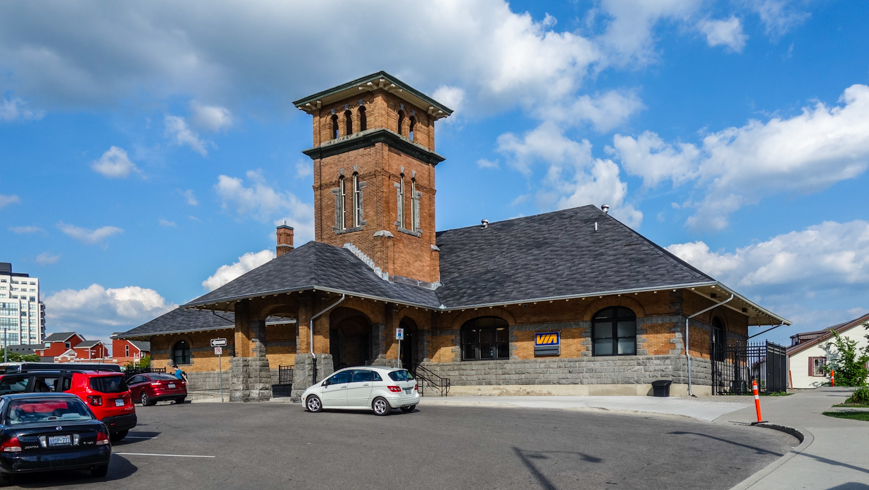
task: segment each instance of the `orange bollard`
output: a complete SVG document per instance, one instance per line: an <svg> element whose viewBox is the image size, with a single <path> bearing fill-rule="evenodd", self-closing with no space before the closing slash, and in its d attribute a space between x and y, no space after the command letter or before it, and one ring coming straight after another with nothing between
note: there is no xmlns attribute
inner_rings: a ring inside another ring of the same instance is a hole
<svg viewBox="0 0 869 490"><path fill-rule="evenodd" d="M751 424L754 425L761 423L766 423L762 419L761 409L760 405L759 396L758 385L756 380L753 380L752 386L753 388L753 394L755 399L755 403L757 415L757 422Z"/></svg>
<svg viewBox="0 0 869 490"><path fill-rule="evenodd" d="M835 371L833 370L831 370L831 386L835 387Z"/></svg>

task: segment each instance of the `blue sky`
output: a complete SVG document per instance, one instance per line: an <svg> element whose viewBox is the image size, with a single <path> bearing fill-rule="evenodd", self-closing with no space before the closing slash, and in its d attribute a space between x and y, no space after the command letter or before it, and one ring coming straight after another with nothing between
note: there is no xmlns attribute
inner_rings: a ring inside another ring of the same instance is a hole
<svg viewBox="0 0 869 490"><path fill-rule="evenodd" d="M311 145L310 117L292 107L291 100L383 69L457 110L437 126L437 151L448 159L438 167L438 230L591 204L610 204L613 215L733 288L796 323L769 336L783 342L793 333L825 327L869 312L869 51L869 3L826 0L701 0L530 2L468 0L414 2L153 2L3 2L0 11L0 259L41 279L50 332L74 329L93 339L127 329L204 293L270 258L275 224L286 220L296 228L297 245L312 238L311 164L301 151Z"/></svg>

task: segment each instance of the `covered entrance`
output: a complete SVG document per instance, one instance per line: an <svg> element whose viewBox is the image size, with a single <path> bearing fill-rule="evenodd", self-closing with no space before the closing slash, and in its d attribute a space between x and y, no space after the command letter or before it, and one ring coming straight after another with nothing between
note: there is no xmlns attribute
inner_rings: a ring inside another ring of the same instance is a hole
<svg viewBox="0 0 869 490"><path fill-rule="evenodd" d="M401 343L401 351L400 356L401 362L400 366L413 372L421 360L419 356L419 338L418 328L415 322L409 318L405 318L400 321L400 328L404 328L404 339Z"/></svg>
<svg viewBox="0 0 869 490"><path fill-rule="evenodd" d="M371 323L367 316L357 310L349 308L338 308L330 314L330 332L329 343L335 371L347 367L369 365L372 359L371 352Z"/></svg>

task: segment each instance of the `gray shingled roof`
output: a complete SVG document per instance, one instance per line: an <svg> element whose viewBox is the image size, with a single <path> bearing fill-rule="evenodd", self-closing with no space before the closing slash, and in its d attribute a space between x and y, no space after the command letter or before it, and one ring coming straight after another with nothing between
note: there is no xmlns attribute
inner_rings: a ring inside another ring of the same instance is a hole
<svg viewBox="0 0 869 490"><path fill-rule="evenodd" d="M445 231L437 234L437 244L440 249L440 280L443 286L437 290L438 298L449 308L611 292L711 282L716 281L665 250L594 206L590 205L533 216L492 223L485 228L478 226Z"/></svg>
<svg viewBox="0 0 869 490"><path fill-rule="evenodd" d="M131 340L130 343L136 347L141 352L150 352L150 342L146 341L135 341Z"/></svg>
<svg viewBox="0 0 869 490"><path fill-rule="evenodd" d="M44 342L64 342L76 334L75 332L61 332L57 333L53 333L48 336L44 339Z"/></svg>
<svg viewBox="0 0 869 490"><path fill-rule="evenodd" d="M84 341L74 346L74 349L85 348L93 347L102 342L98 340L92 340L90 341Z"/></svg>
<svg viewBox="0 0 869 490"><path fill-rule="evenodd" d="M177 308L171 311L135 328L117 335L118 338L128 338L140 336L146 337L154 334L212 330L227 328L234 328L234 317L232 313L218 313L219 317L210 311L188 310Z"/></svg>
<svg viewBox="0 0 869 490"><path fill-rule="evenodd" d="M378 277L374 271L348 250L317 242L309 242L243 275L221 287L188 303L188 307L236 300L255 296L313 289L328 290L394 301L406 304L436 308L441 305L434 291L422 287L388 282Z"/></svg>

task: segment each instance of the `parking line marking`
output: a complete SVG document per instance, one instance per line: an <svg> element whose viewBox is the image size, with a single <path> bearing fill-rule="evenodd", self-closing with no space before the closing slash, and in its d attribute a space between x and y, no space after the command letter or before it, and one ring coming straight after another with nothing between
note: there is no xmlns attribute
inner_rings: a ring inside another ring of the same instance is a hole
<svg viewBox="0 0 869 490"><path fill-rule="evenodd" d="M141 453L114 452L113 454L122 455L146 456L169 457L175 457L198 458L213 458L216 456L200 455L189 455L167 454Z"/></svg>

